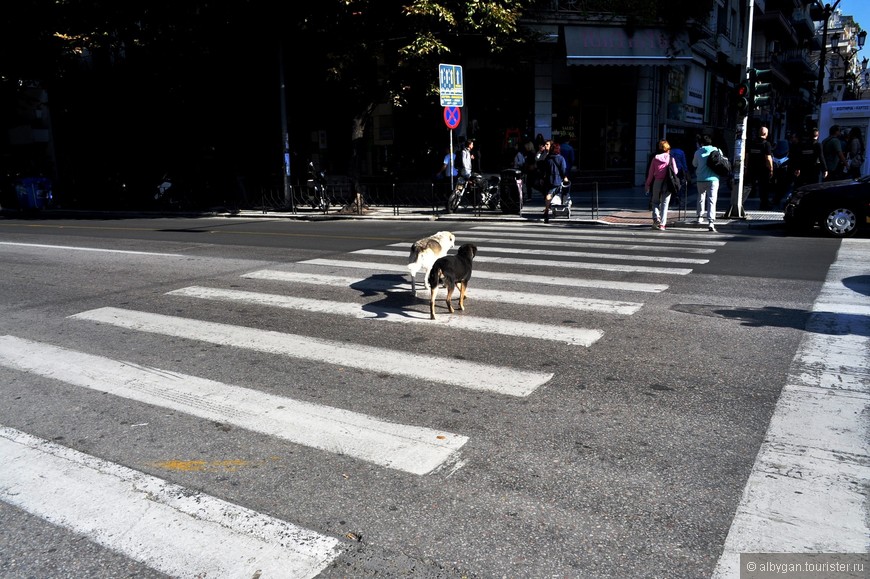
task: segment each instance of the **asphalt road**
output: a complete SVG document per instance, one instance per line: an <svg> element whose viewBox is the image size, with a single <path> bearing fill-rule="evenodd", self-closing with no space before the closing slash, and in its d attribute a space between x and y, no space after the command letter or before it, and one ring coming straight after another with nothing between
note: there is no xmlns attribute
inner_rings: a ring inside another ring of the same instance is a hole
<svg viewBox="0 0 870 579"><path fill-rule="evenodd" d="M0 575L11 577L133 576L284 577L710 577L751 532L739 515L759 508L743 495L758 473L756 463L808 335L824 337L834 350L841 332L811 332L814 308L842 244L868 242L785 237L775 229L713 234L697 230L618 229L571 224L450 223L459 243L472 242L480 247L466 312L449 316L440 299L437 323L429 322L427 300L410 294L405 267L410 242L447 226L442 223L369 221L290 222L279 219L156 219L0 220L0 426L0 456L13 468L0 477ZM866 529L823 529L836 547L866 541ZM855 404L867 408L866 363L855 362ZM852 325L866 360L866 314ZM867 483L865 467L848 475L859 496ZM857 279L854 291L867 306L867 279Z"/></svg>

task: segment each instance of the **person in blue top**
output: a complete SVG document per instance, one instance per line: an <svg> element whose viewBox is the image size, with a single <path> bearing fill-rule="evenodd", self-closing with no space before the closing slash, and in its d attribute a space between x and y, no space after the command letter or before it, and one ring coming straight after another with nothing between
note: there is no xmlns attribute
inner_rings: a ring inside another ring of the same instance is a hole
<svg viewBox="0 0 870 579"><path fill-rule="evenodd" d="M697 215L699 223L706 220L708 224L708 230L715 232L716 207L719 184L719 178L707 164L707 158L715 148L712 144L712 138L709 134L701 137L701 145L694 154L692 163L696 170L696 183L698 190Z"/></svg>

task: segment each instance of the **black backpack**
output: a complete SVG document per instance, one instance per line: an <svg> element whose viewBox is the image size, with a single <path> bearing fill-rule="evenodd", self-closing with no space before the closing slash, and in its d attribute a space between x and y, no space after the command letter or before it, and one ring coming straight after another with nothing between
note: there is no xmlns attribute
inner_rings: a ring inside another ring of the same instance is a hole
<svg viewBox="0 0 870 579"><path fill-rule="evenodd" d="M721 178L727 178L731 173L731 164L727 157L718 148L711 151L707 157L706 164L715 174Z"/></svg>

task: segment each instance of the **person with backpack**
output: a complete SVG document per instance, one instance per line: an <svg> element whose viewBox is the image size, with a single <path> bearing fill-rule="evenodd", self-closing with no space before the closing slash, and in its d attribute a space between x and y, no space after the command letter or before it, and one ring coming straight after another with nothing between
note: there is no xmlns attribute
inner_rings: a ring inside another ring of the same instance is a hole
<svg viewBox="0 0 870 579"><path fill-rule="evenodd" d="M695 152L692 163L696 170L696 184L698 191L697 216L699 223L707 222L709 231L715 232L716 207L720 178L708 164L708 157L715 151L720 151L712 143L712 137L708 135L703 135L700 142L701 146Z"/></svg>

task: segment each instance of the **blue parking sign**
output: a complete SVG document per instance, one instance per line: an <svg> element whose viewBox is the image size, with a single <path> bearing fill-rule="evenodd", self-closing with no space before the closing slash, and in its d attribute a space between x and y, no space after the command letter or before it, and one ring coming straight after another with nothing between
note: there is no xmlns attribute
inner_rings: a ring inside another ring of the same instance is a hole
<svg viewBox="0 0 870 579"><path fill-rule="evenodd" d="M444 107L460 107L464 106L463 91L463 76L462 67L458 65L444 64L439 64L440 105Z"/></svg>

